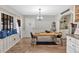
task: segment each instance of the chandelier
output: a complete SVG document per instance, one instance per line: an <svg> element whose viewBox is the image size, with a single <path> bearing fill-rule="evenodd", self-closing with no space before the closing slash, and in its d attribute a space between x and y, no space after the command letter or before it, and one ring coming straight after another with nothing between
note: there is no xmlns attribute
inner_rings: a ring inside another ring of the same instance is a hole
<svg viewBox="0 0 79 59"><path fill-rule="evenodd" d="M39 8L39 14L37 15L37 19L40 20L44 19L43 18L42 14L41 13L41 8Z"/></svg>

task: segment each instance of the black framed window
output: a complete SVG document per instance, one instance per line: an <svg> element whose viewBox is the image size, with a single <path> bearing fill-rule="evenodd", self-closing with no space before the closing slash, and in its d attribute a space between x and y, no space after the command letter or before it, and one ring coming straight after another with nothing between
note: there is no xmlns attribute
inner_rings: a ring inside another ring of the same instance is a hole
<svg viewBox="0 0 79 59"><path fill-rule="evenodd" d="M13 18L14 17L3 13L1 13L1 20L2 30L8 30L14 28Z"/></svg>

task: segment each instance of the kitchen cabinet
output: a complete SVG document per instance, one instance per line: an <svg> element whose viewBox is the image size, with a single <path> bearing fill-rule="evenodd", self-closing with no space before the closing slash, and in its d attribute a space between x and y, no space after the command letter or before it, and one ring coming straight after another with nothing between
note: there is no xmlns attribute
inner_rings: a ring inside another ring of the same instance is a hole
<svg viewBox="0 0 79 59"><path fill-rule="evenodd" d="M69 53L79 53L79 36L78 35L74 35L74 34L70 36L67 36L67 41L66 52ZM76 39L76 37L77 37L77 38Z"/></svg>
<svg viewBox="0 0 79 59"><path fill-rule="evenodd" d="M2 39L0 39L0 53L3 53L7 51L17 43L20 39L19 40L19 35L17 34L13 34L15 35L12 35Z"/></svg>

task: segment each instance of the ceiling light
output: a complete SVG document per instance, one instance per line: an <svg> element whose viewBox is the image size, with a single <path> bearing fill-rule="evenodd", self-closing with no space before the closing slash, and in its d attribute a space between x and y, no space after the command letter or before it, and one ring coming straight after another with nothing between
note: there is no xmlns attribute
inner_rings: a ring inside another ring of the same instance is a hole
<svg viewBox="0 0 79 59"><path fill-rule="evenodd" d="M39 14L37 15L37 19L40 20L44 19L43 18L42 14L41 13L41 8L39 8Z"/></svg>

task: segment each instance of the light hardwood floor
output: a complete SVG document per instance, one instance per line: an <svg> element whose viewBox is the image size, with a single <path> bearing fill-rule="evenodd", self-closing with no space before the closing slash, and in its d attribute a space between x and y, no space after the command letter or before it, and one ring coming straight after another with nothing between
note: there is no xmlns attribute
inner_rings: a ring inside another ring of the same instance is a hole
<svg viewBox="0 0 79 59"><path fill-rule="evenodd" d="M7 53L65 53L66 51L65 44L64 46L58 45L37 45L33 47L31 44L31 39L29 38L24 38L22 39L15 45L6 52Z"/></svg>

